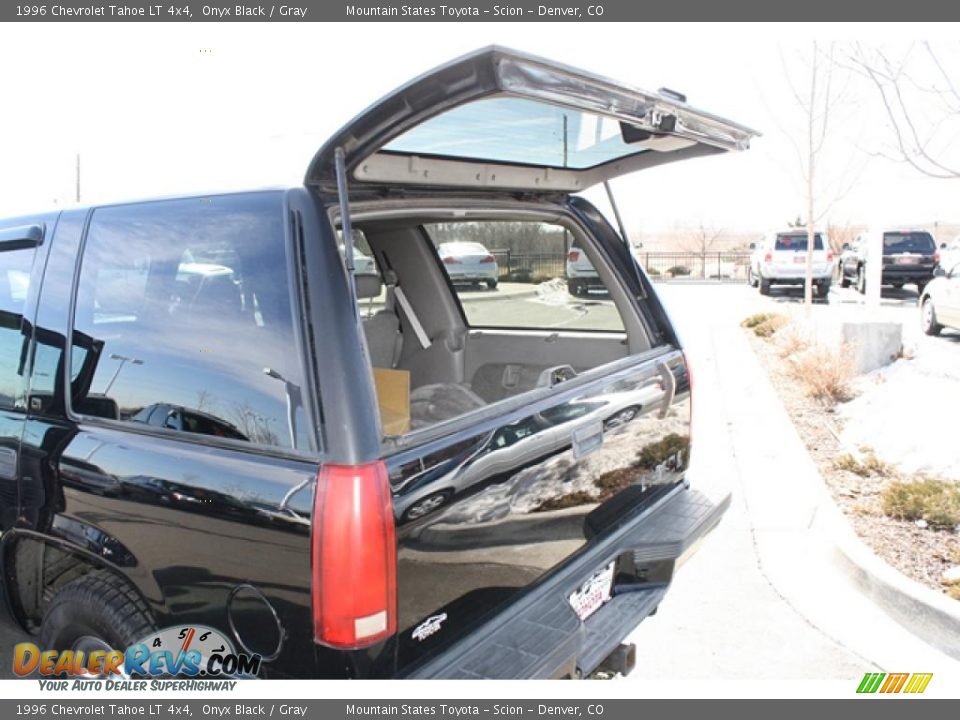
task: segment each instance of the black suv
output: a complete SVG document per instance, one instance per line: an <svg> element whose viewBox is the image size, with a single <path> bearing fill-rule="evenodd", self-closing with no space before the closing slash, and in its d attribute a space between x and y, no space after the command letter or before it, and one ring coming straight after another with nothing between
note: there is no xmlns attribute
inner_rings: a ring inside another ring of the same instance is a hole
<svg viewBox="0 0 960 720"><path fill-rule="evenodd" d="M933 237L926 230L885 230L882 234L883 249L881 283L899 289L905 284L914 283L921 294L926 285L933 277L934 270L939 261L939 254ZM842 287L847 287L853 282L860 293L865 293L867 282L867 269L871 232L865 232L857 237L852 244L844 244L839 265L840 282Z"/></svg>
<svg viewBox="0 0 960 720"><path fill-rule="evenodd" d="M754 132L676 101L505 49L490 48L454 61L395 91L359 116L317 152L301 187L98 206L12 219L0 223L2 342L0 378L0 553L4 594L11 613L44 649L123 649L141 640L151 647L194 644L207 660L206 637L262 657L261 677L565 677L587 675L608 658L629 670L621 640L661 603L679 557L718 522L730 498L711 501L685 482L690 453L690 375L680 342L650 282L619 235L595 208L575 193L614 176L678 160L746 148ZM554 278L538 285L504 282L487 294L455 288L436 250L439 242L483 236L493 251L523 242L560 247ZM586 305L566 295L562 252L572 238L588 257L607 293ZM373 272L354 272L355 247L374 259Z"/></svg>

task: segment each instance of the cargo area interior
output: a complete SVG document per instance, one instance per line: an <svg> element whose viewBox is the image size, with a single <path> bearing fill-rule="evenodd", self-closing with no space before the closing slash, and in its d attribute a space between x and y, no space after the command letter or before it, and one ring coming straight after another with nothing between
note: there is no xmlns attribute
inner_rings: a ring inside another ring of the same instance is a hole
<svg viewBox="0 0 960 720"><path fill-rule="evenodd" d="M570 380L587 371L651 348L647 331L605 255L570 218L553 216L462 211L392 213L358 212L353 221L358 305L378 391L385 436L404 435L529 392ZM562 243L586 253L595 271L601 290L586 298L570 296L562 260L554 263L551 271L512 273L507 251L492 245L517 244L519 235L534 243L538 234L555 244ZM464 235L485 237L496 257L499 285L453 278L441 239L463 245ZM391 409L407 416L392 424L387 417Z"/></svg>

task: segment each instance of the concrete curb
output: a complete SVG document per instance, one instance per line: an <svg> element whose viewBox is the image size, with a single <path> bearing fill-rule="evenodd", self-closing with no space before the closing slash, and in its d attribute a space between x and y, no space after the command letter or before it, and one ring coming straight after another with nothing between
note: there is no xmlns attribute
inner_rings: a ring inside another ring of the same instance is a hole
<svg viewBox="0 0 960 720"><path fill-rule="evenodd" d="M892 617L918 637L947 655L960 661L960 603L941 594L904 575L881 559L856 535L843 514L829 497L829 502L822 505L816 521L834 543L834 561L860 590ZM824 492L829 494L824 484Z"/></svg>
<svg viewBox="0 0 960 720"><path fill-rule="evenodd" d="M829 558L840 571L851 580L857 589L877 606L918 638L950 657L960 660L960 603L944 596L899 572L874 553L856 534L851 524L835 502L823 477L796 431L796 427L790 418L790 426L799 439L810 468L803 476L807 481L808 502L814 513L809 528L819 534L828 546ZM774 390L773 396L789 419L784 405ZM762 369L759 360L750 348L756 359L758 368Z"/></svg>

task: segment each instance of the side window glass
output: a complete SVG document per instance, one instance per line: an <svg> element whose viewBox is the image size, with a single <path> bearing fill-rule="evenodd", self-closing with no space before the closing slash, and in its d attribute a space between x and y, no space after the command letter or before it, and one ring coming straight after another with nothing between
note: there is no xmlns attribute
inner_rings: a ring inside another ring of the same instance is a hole
<svg viewBox="0 0 960 720"><path fill-rule="evenodd" d="M434 244L445 271L459 298L469 325L479 327L624 332L624 323L589 253L570 230L559 224L536 221L473 221L428 224L424 229Z"/></svg>
<svg viewBox="0 0 960 720"><path fill-rule="evenodd" d="M26 300L35 248L28 248L2 252L0 252L0 407L10 409L25 409L23 400L24 382L23 372L24 364L25 337L22 331L23 325L23 310Z"/></svg>
<svg viewBox="0 0 960 720"><path fill-rule="evenodd" d="M300 391L303 383L294 345L280 196L272 193L188 199L102 208L93 213L84 248L76 300L71 363L73 412L157 428L287 448L309 449Z"/></svg>

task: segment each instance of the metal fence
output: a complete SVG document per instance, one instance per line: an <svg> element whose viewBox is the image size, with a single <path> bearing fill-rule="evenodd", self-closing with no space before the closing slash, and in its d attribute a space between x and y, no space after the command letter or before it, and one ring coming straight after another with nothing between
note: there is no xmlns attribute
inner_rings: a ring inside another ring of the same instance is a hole
<svg viewBox="0 0 960 720"><path fill-rule="evenodd" d="M705 253L673 252L635 252L635 257L646 269L651 278L656 281L676 281L709 280L724 282L746 282L750 253L731 252ZM558 253L514 253L508 250L493 250L493 254L497 260L500 278L505 281L524 282L538 282L557 277L566 277L566 255Z"/></svg>

